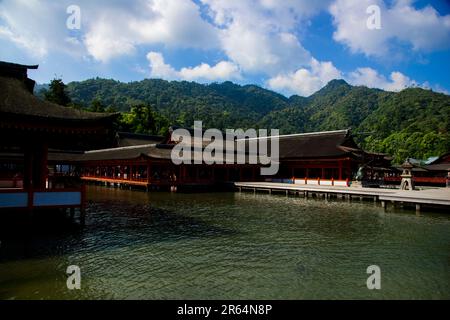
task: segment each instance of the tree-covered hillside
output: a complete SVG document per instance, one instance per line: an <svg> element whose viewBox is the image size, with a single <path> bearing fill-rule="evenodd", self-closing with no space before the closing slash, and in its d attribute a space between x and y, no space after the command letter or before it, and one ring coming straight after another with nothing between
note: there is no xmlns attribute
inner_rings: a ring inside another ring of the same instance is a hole
<svg viewBox="0 0 450 320"><path fill-rule="evenodd" d="M194 120L202 120L207 127L215 127L221 129L235 127L253 127L260 119L264 115L273 110L284 108L288 106L288 99L280 94L252 85L241 86L228 82L218 84L202 85L194 82L178 81L169 82L164 80L148 79L139 82L123 83L114 80L96 79L92 79L80 82L73 82L68 84L68 92L74 103L88 106L94 99L99 99L104 105L116 107L120 111L129 111L132 106L140 104L150 105L173 123L183 126L192 126Z"/></svg>
<svg viewBox="0 0 450 320"><path fill-rule="evenodd" d="M450 96L418 88L410 88L397 93L359 86L351 86L343 80L333 80L320 90L309 97L292 96L288 98L269 90L252 85L241 86L230 82L218 83L207 85L184 81L180 82L149 79L137 82L123 83L116 81L97 78L68 84L67 91L73 106L97 111L116 110L123 112L121 123L121 129L151 133L161 133L167 123L189 127L193 125L194 120L202 120L205 127L226 128L278 128L283 134L352 128L358 142L367 150L392 154L397 163L408 157L423 159L450 151Z"/></svg>

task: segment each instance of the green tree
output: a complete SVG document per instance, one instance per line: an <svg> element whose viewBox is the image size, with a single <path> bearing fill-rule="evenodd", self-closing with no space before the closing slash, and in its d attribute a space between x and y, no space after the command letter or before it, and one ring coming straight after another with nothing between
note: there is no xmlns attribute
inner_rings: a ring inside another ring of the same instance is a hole
<svg viewBox="0 0 450 320"><path fill-rule="evenodd" d="M91 105L88 109L89 111L94 112L102 113L106 111L105 106L104 106L99 98L94 98L96 99L92 100Z"/></svg>
<svg viewBox="0 0 450 320"><path fill-rule="evenodd" d="M124 131L128 131L137 133L150 134L159 134L161 135L166 133L170 124L168 119L164 116L153 110L150 106L143 104L139 104L131 108L130 112L125 112L121 114L119 122L120 124L120 129Z"/></svg>
<svg viewBox="0 0 450 320"><path fill-rule="evenodd" d="M71 100L66 91L67 86L64 83L61 79L55 79L50 82L49 88L45 93L44 91L44 96L46 100L63 106L68 106L71 102Z"/></svg>

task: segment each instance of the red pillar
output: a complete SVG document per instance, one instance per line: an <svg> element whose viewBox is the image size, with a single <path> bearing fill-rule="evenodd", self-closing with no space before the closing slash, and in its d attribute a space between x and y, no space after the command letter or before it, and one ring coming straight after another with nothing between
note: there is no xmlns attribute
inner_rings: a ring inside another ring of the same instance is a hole
<svg viewBox="0 0 450 320"><path fill-rule="evenodd" d="M32 181L33 187L40 189L45 189L46 185L46 181L48 176L48 169L47 165L48 155L48 148L46 144L43 144L32 148L32 155L33 159L32 164Z"/></svg>
<svg viewBox="0 0 450 320"><path fill-rule="evenodd" d="M25 189L30 188L32 187L33 181L33 154L32 149L30 146L26 146L24 152L24 172L23 185Z"/></svg>
<svg viewBox="0 0 450 320"><path fill-rule="evenodd" d="M150 183L151 170L151 166L149 161L147 164L147 182Z"/></svg>
<svg viewBox="0 0 450 320"><path fill-rule="evenodd" d="M43 145L41 149L42 151L41 160L42 158L41 167L41 187L44 188L46 187L46 182L48 178L48 145L46 144Z"/></svg>

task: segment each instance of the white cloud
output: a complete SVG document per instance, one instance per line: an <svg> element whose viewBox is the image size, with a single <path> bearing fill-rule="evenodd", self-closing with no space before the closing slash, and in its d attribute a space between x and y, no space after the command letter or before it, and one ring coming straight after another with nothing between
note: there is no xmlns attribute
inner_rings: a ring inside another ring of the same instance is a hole
<svg viewBox="0 0 450 320"><path fill-rule="evenodd" d="M200 0L208 7L210 16L220 30L221 48L231 60L240 66L244 72L275 75L281 72L290 72L308 64L311 58L310 54L302 45L297 34L306 23L306 18L328 4L328 0L316 2L299 0L276 1L270 0L230 1L212 0Z"/></svg>
<svg viewBox="0 0 450 320"><path fill-rule="evenodd" d="M7 39L18 47L27 51L32 57L41 58L45 57L51 49L68 54L73 55L77 54L83 50L81 45L72 41L67 41L68 35L68 31L65 27L65 19L67 18L66 7L63 2L55 1L45 3L35 0L20 0L12 1L4 0L0 2L0 37Z"/></svg>
<svg viewBox="0 0 450 320"><path fill-rule="evenodd" d="M319 90L331 80L341 78L353 85L361 85L373 88L379 88L388 91L400 91L408 87L419 86L418 83L402 73L397 71L391 72L389 79L388 79L377 71L369 67L359 68L347 74L340 71L330 62L322 62L312 59L310 68L302 68L292 73L284 74L271 78L267 81L266 85L271 89L282 92L288 95L295 94L303 96L308 96ZM420 87L427 87L425 84Z"/></svg>
<svg viewBox="0 0 450 320"><path fill-rule="evenodd" d="M239 68L234 64L228 61L221 61L215 65L211 67L209 64L203 63L200 65L193 68L182 68L179 73L182 79L189 80L197 80L202 79L210 81L219 80L224 80L239 79L240 77Z"/></svg>
<svg viewBox="0 0 450 320"><path fill-rule="evenodd" d="M158 52L149 52L147 55L151 70L150 75L156 78L160 78L168 80L175 80L182 79L180 80L207 82L222 80L241 79L239 68L234 64L228 61L222 61L213 66L203 63L197 66L190 68L185 67L178 71L174 69L171 65L165 63L163 55Z"/></svg>
<svg viewBox="0 0 450 320"><path fill-rule="evenodd" d="M400 91L405 88L418 85L416 81L412 80L408 77L400 72L397 71L390 74L390 80L386 79L383 75L381 75L375 70L371 68L359 68L349 74L348 79L349 82L354 85L363 85L372 88L380 88L389 91Z"/></svg>
<svg viewBox="0 0 450 320"><path fill-rule="evenodd" d="M130 54L134 52L136 43L132 37L128 36L121 31L121 27L119 25L115 26L111 25L107 17L102 17L101 16L89 32L84 36L84 43L89 54L97 60L105 62L115 57Z"/></svg>
<svg viewBox="0 0 450 320"><path fill-rule="evenodd" d="M20 47L24 48L30 52L37 57L42 57L47 54L47 50L45 40L41 38L32 39L22 35L14 32L9 28L4 27L0 25L0 37L6 38L8 39Z"/></svg>
<svg viewBox="0 0 450 320"><path fill-rule="evenodd" d="M330 6L329 10L332 15L336 29L333 35L335 40L348 46L352 52L361 52L368 56L375 56L380 57L389 55L391 59L396 45L408 44L413 50L426 52L448 48L450 44L450 15L442 16L432 7L428 5L421 9L415 9L409 0L398 0L391 7L387 7L382 0L337 0ZM370 16L365 10L371 5L378 5L380 9L381 29L369 29L366 22Z"/></svg>
<svg viewBox="0 0 450 320"><path fill-rule="evenodd" d="M115 0L76 1L81 10L81 28L78 32L66 29L66 20L69 16L66 12L67 7L74 2L70 0L55 1L19 0L1 0L0 5L0 37L6 38L20 47L26 49L31 55L46 56L49 52L60 51L81 56L87 53L97 60L106 62L115 57L132 54L139 45L161 44L167 47L208 49L215 48L219 45L218 34L216 28L202 18L199 7L192 1L166 0L137 0L132 2ZM66 38L73 38L74 32L81 41L76 42L72 41L68 42Z"/></svg>
<svg viewBox="0 0 450 320"><path fill-rule="evenodd" d="M341 72L329 61L324 62L320 62L315 59L311 59L311 68L302 68L292 73L278 75L272 78L267 81L267 86L274 90L283 92L287 94L298 94L302 96L308 96L320 89L331 80L341 78L342 76Z"/></svg>
<svg viewBox="0 0 450 320"><path fill-rule="evenodd" d="M216 48L218 44L217 32L211 24L202 19L198 6L190 1L164 0L139 0L139 1L115 3L110 4L89 19L85 41L89 53L97 60L106 61L114 57L132 53L137 45L162 44L168 47L183 48L194 48L207 49Z"/></svg>
<svg viewBox="0 0 450 320"><path fill-rule="evenodd" d="M147 54L147 58L150 64L150 75L155 78L160 78L168 80L174 80L179 78L178 72L174 69L170 65L165 63L164 58L162 54L158 52L150 52Z"/></svg>
<svg viewBox="0 0 450 320"><path fill-rule="evenodd" d="M76 1L81 9L81 31L71 31L66 28L67 8L73 0L0 0L0 40L19 48L42 61L61 61L60 53L79 60L74 62L92 63L93 59L106 63L115 58L153 50L162 51L189 48L225 56L224 60L214 64L203 63L197 66L176 69L165 62L162 53L150 52L147 56L151 66L151 76L169 79L180 79L206 82L210 81L239 79L249 75L265 78L268 87L281 92L308 95L319 89L331 79L343 77L353 84L358 84L390 90L398 90L417 83L400 72L393 72L387 77L370 68L360 68L345 74L328 61L318 61L302 46L302 37L312 16L325 8L331 12L336 28L333 38L346 45L354 52L362 52L368 56L394 55L401 50L393 50L395 44L408 44L416 51L429 51L441 49L450 46L450 15L444 16L438 14L430 5L416 10L409 0L397 0L392 6L386 6L382 0L332 0L313 1L307 0L248 0L244 1L218 0L137 0L130 2L116 0ZM367 6L377 3L381 9L381 30L370 30L366 28ZM88 69L93 65L82 64Z"/></svg>

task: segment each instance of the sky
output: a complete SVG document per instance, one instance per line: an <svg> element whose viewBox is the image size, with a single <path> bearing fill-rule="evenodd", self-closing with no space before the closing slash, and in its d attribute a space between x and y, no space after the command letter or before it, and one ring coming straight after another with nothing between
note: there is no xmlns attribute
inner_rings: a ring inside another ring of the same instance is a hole
<svg viewBox="0 0 450 320"><path fill-rule="evenodd" d="M193 81L204 83L231 81L241 84L255 84L288 96L295 94L309 96L333 79L343 79L352 84L392 91L399 91L407 87L418 86L446 93L450 93L450 1L372 0L138 0L131 1L120 0L0 0L0 60L26 64L39 64L39 70L29 70L29 76L39 83L46 83L55 78L61 78L66 82L83 80L94 77L109 78L126 82L152 78Z"/></svg>

